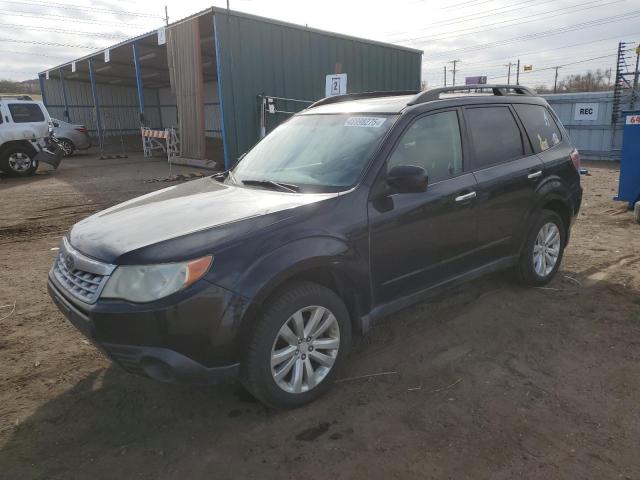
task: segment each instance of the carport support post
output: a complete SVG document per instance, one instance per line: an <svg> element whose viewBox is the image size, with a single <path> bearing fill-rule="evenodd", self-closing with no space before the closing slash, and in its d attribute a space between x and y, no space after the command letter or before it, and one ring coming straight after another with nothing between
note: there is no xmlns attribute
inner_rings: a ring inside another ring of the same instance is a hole
<svg viewBox="0 0 640 480"><path fill-rule="evenodd" d="M62 89L64 105L65 108L64 113L65 121L70 122L71 122L69 111L67 92L62 68L60 68L59 71L60 80Z"/></svg>
<svg viewBox="0 0 640 480"><path fill-rule="evenodd" d="M160 101L160 97L159 90L157 87L155 90L157 104L160 126L159 124L160 129L164 129L164 124L162 114L162 107Z"/></svg>
<svg viewBox="0 0 640 480"><path fill-rule="evenodd" d="M143 83L141 73L141 69L139 59L138 45L135 41L132 45L134 65L135 69L137 87L139 110L140 124L144 126L144 102Z"/></svg>
<svg viewBox="0 0 640 480"><path fill-rule="evenodd" d="M42 99L42 101L45 105L45 107L47 103L46 99L45 90L44 79L44 75L39 75L39 81Z"/></svg>
<svg viewBox="0 0 640 480"><path fill-rule="evenodd" d="M91 59L88 59L88 63L92 96L93 98L94 106L96 117L96 122L98 133L98 137L101 153L102 155L103 137L103 133L102 124L99 105L94 71L92 61Z"/></svg>

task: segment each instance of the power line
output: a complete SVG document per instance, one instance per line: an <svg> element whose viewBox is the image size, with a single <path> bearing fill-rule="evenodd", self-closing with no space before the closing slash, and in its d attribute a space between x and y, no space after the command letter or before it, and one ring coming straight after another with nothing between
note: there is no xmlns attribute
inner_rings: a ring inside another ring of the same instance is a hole
<svg viewBox="0 0 640 480"><path fill-rule="evenodd" d="M496 0L467 0L469 1L460 2L460 3L444 7L443 7L439 10L449 10L454 8L458 8L462 7L467 8L471 8L476 7L480 5L492 2ZM474 5L469 5L469 4L473 4Z"/></svg>
<svg viewBox="0 0 640 480"><path fill-rule="evenodd" d="M561 68L567 66L574 65L587 62L601 59L606 58L610 58L615 55L617 57L617 53L610 54L581 60L580 60L563 64L540 68L536 69L535 72L536 73L549 70L553 70L557 68ZM490 77L490 79L506 78L506 76L500 76ZM534 72L522 72L521 75L529 74Z"/></svg>
<svg viewBox="0 0 640 480"><path fill-rule="evenodd" d="M491 65L482 64L465 64L465 71L469 67L473 70L482 69L485 74L490 73L494 70L502 71L503 63ZM576 59L575 55L562 55L558 56L553 56L536 60L546 63L550 62L561 63ZM590 51L590 56L603 55L611 51L611 47L597 51ZM531 63L531 57L522 55L520 53L521 60L523 57L527 59L527 63Z"/></svg>
<svg viewBox="0 0 640 480"><path fill-rule="evenodd" d="M16 16L42 19L43 17L67 20L71 20L75 23L83 23L108 26L115 26L131 28L148 28L148 25L126 23L124 22L107 22L88 20L81 20L74 17L58 15L44 14L31 14L24 12L19 12L3 10L0 10L0 14L11 16Z"/></svg>
<svg viewBox="0 0 640 480"><path fill-rule="evenodd" d="M640 15L640 10L636 10L627 13L598 19L590 21L534 33L502 40L455 49L442 52L431 58L433 60L451 55L472 51L476 52L480 49L484 49L497 47L534 39L546 37L592 27L632 19Z"/></svg>
<svg viewBox="0 0 640 480"><path fill-rule="evenodd" d="M563 67L575 65L591 61L612 57L614 54L609 53L588 58L584 58L569 62L562 62L568 58L572 59L576 57L567 57L546 59L550 62L554 62L549 66L539 67L532 71L522 72L521 75L535 76L540 73L554 69L556 66ZM495 76L491 76L488 78L507 78L507 75L496 75ZM432 71L427 73L427 76L436 77L436 72ZM491 71L485 71L482 73L491 75ZM508 65L499 65L503 67ZM630 58L629 56L624 58Z"/></svg>
<svg viewBox="0 0 640 480"><path fill-rule="evenodd" d="M0 3L5 3L23 5L43 6L50 7L55 7L68 10L85 11L108 13L119 15L134 16L152 18L162 18L162 15L157 15L145 13L96 7L73 6L67 4L51 2L23 1L7 0L1 0Z"/></svg>
<svg viewBox="0 0 640 480"><path fill-rule="evenodd" d="M38 41L18 40L14 39L0 38L0 42L5 42L26 44L43 45L47 46L66 47L71 48L92 49L99 50L105 47L94 46L71 44L60 43L54 42Z"/></svg>
<svg viewBox="0 0 640 480"><path fill-rule="evenodd" d="M470 14L443 20L429 24L427 27L419 29L418 32L436 27L450 26L459 23L465 23L471 20L477 20L494 16L497 14L502 14L507 13L512 10L520 10L515 6L535 2L540 2L531 6L536 6L557 1L555 0L524 0L524 1L513 4L500 7L482 12L484 14L478 17L478 13ZM503 10L508 7L508 10L499 13L498 10ZM394 41L408 41L403 39L402 39ZM391 34L392 37L401 33L396 34ZM474 17L476 18L469 18Z"/></svg>
<svg viewBox="0 0 640 480"><path fill-rule="evenodd" d="M548 21L550 17L548 15L551 14L555 17L571 14L582 11L597 8L608 5L622 2L627 0L611 0L605 3L599 3L605 0L591 0L591 1L566 7L560 8L525 16L502 21L484 25L477 31L478 26L457 30L445 34L441 34L425 37L419 37L420 40L445 40L458 37L461 34L471 34L487 32L524 24L533 23L537 21L544 20ZM491 25L502 25L492 28L483 28ZM597 5L585 6L594 3L598 3ZM536 18L546 15L546 18ZM525 19L533 19L532 20L517 21ZM503 24L516 21L515 23ZM554 13L562 11L562 13Z"/></svg>
<svg viewBox="0 0 640 480"><path fill-rule="evenodd" d="M17 24L7 23L0 23L0 26L4 26L14 28L16 27L21 29L51 32L60 33L71 35L77 35L97 37L109 39L115 39L115 40L127 38L126 35L113 34L105 33L100 33L81 31L76 31L61 29L47 27L29 26Z"/></svg>
<svg viewBox="0 0 640 480"><path fill-rule="evenodd" d="M616 39L627 36L635 36L640 35L640 33L632 33L630 34L620 34L602 39L587 42L583 42L546 49L519 53L519 57L528 56L535 56L538 54L558 50L565 50L571 48L597 43L609 40ZM467 66L481 66L488 62L504 60L514 57L510 54L509 56L499 57L494 57L487 59L482 62L478 62L466 63ZM630 44L635 44L635 42L627 42Z"/></svg>
<svg viewBox="0 0 640 480"><path fill-rule="evenodd" d="M37 53L20 51L10 50L0 50L0 53L5 54L12 54L19 55L25 57L33 56L38 57L54 58L63 59L67 59L68 57L54 55Z"/></svg>

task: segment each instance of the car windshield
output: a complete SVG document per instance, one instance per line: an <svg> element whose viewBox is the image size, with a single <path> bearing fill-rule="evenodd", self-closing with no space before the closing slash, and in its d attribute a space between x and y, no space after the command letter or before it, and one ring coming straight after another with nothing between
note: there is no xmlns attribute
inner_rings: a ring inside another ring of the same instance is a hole
<svg viewBox="0 0 640 480"><path fill-rule="evenodd" d="M227 181L241 184L292 191L309 192L331 192L344 190L354 185L384 136L397 117L385 115L365 116L357 116L346 114L307 114L294 117L278 127L248 152L232 170Z"/></svg>

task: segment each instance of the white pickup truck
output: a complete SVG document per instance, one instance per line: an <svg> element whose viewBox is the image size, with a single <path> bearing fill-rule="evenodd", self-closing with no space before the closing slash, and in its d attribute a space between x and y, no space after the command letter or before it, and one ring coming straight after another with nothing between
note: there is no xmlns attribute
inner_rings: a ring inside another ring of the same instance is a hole
<svg viewBox="0 0 640 480"><path fill-rule="evenodd" d="M12 176L24 176L33 175L37 169L40 161L51 164L56 169L62 156L62 151L57 145L52 133L51 121L46 108L41 102L32 100L29 96L0 96L0 171Z"/></svg>

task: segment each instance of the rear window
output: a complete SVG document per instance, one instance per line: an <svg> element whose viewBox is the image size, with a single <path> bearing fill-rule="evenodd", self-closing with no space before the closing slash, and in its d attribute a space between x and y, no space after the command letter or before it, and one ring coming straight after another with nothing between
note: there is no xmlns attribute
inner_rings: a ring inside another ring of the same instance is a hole
<svg viewBox="0 0 640 480"><path fill-rule="evenodd" d="M45 120L43 113L38 104L9 104L8 107L11 114L12 118L15 123L41 122Z"/></svg>
<svg viewBox="0 0 640 480"><path fill-rule="evenodd" d="M544 106L523 104L516 104L514 107L524 126L531 141L535 153L539 153L548 149L560 143L562 136L560 131L551 113Z"/></svg>
<svg viewBox="0 0 640 480"><path fill-rule="evenodd" d="M465 110L468 127L472 137L475 154L475 168L482 168L522 157L524 153L521 132L509 108L505 106L470 108Z"/></svg>

